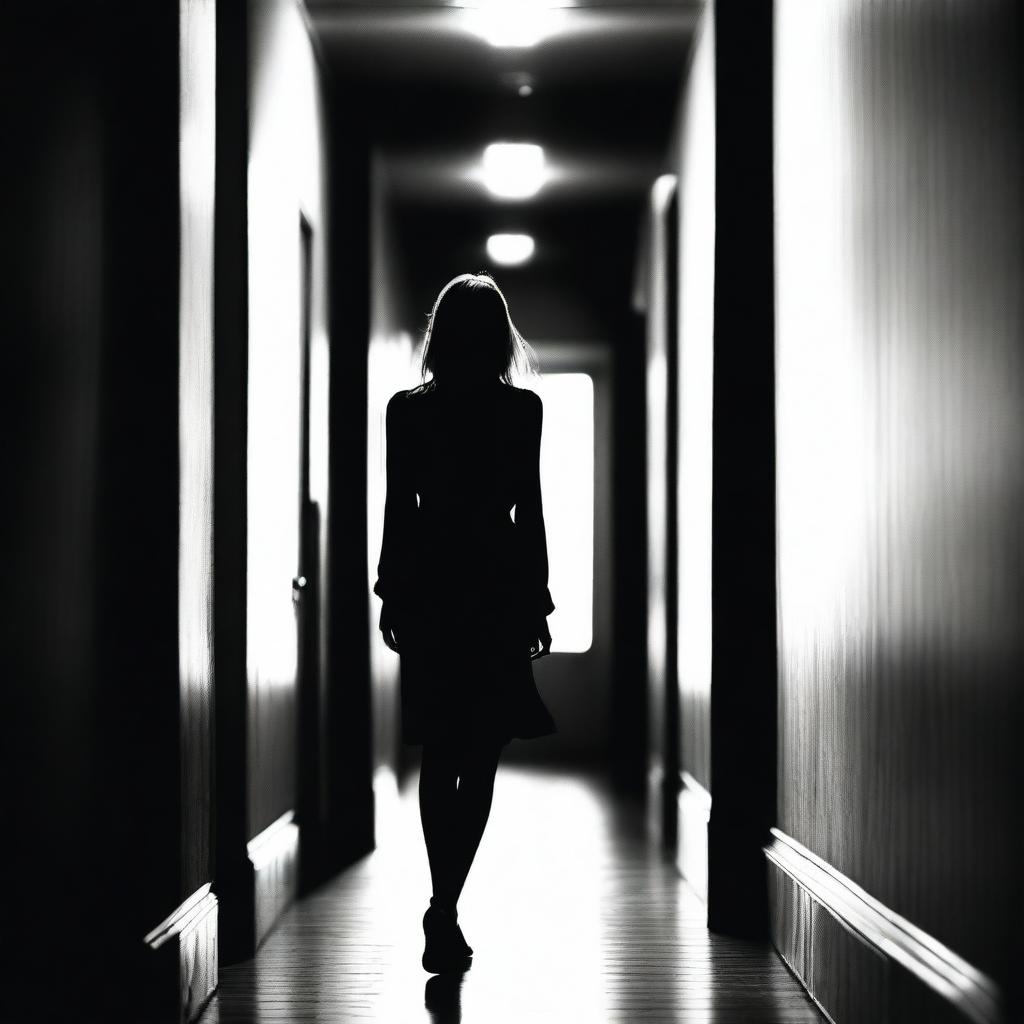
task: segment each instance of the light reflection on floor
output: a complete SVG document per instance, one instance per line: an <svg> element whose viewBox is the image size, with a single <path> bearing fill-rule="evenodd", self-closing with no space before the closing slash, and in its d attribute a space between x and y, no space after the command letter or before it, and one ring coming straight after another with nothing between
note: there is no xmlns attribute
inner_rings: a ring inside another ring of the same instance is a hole
<svg viewBox="0 0 1024 1024"><path fill-rule="evenodd" d="M429 979L420 966L422 935L420 920L429 895L429 881L412 784L407 787L376 852L290 910L253 962L224 969L220 993L202 1023L246 1021L363 1021L492 1024L531 1022L679 1021L812 1022L820 1019L775 955L766 948L707 935L701 901L643 841L641 814L611 801L596 782L580 777L503 768L499 774L492 819L460 906L460 920L477 956L465 977Z"/></svg>

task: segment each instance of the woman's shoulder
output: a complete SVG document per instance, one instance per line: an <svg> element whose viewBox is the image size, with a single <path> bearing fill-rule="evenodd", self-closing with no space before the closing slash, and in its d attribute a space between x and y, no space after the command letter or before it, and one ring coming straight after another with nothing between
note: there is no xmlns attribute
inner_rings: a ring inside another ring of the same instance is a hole
<svg viewBox="0 0 1024 1024"><path fill-rule="evenodd" d="M513 385L504 385L509 401L521 415L531 417L541 414L543 406L540 394L528 388L524 388Z"/></svg>
<svg viewBox="0 0 1024 1024"><path fill-rule="evenodd" d="M394 412L411 409L422 403L423 399L431 392L427 385L420 385L413 388L400 390L394 393L388 401L387 408L389 412Z"/></svg>

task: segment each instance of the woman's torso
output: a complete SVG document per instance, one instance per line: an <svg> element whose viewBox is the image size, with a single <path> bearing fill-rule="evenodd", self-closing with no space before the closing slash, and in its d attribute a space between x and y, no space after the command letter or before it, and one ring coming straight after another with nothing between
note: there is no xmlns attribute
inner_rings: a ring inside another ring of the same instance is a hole
<svg viewBox="0 0 1024 1024"><path fill-rule="evenodd" d="M416 573L418 606L446 608L456 601L467 615L509 618L521 593L521 557L512 512L529 466L526 392L500 383L470 392L445 391L442 386L415 390L406 395L405 438L409 470L417 498L411 542L421 571Z"/></svg>

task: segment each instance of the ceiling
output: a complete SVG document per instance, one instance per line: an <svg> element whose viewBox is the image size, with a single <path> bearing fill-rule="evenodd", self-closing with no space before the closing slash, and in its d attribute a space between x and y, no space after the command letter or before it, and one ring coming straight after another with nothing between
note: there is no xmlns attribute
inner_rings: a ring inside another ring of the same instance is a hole
<svg viewBox="0 0 1024 1024"><path fill-rule="evenodd" d="M537 266L516 274L544 273L549 280L592 281L594 293L606 294L611 274L626 295L637 226L650 184L663 168L682 75L701 4L698 0L653 3L640 0L580 0L560 5L557 33L529 48L496 48L469 30L466 7L444 2L306 0L316 37L335 92L343 102L366 111L382 174L401 229L442 233L454 254L479 253L489 230L524 230L538 238ZM477 178L483 146L495 140L536 142L544 147L550 182L530 201L499 201L489 195ZM533 91L520 95L524 83Z"/></svg>
<svg viewBox="0 0 1024 1024"><path fill-rule="evenodd" d="M310 0L309 6L315 27L330 62L357 74L454 83L496 93L513 90L514 82L502 79L507 73L526 72L534 77L538 86L557 87L580 82L580 76L625 82L663 77L677 66L678 53L693 28L697 11L691 3L643 4L637 2L613 5L607 3L561 8L562 20L555 35L532 47L504 49L492 46L473 33L466 16L472 11L447 5L381 2L373 5L347 3L342 0Z"/></svg>

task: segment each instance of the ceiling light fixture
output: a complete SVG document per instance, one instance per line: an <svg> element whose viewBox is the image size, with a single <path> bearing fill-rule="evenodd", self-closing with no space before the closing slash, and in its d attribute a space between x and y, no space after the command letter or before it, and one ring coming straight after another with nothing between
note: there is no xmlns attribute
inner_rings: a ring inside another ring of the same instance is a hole
<svg viewBox="0 0 1024 1024"><path fill-rule="evenodd" d="M535 144L521 143L493 143L484 150L482 179L485 186L492 194L501 198L527 198L536 194L544 184L546 177L543 147Z"/></svg>
<svg viewBox="0 0 1024 1024"><path fill-rule="evenodd" d="M466 10L466 24L473 32L494 47L503 48L525 48L534 46L560 29L565 16L565 11L545 0L467 0L462 5Z"/></svg>
<svg viewBox="0 0 1024 1024"><path fill-rule="evenodd" d="M496 264L503 266L515 266L524 264L531 259L535 250L535 242L532 236L526 234L512 233L502 233L489 236L486 243L486 247L489 258Z"/></svg>

